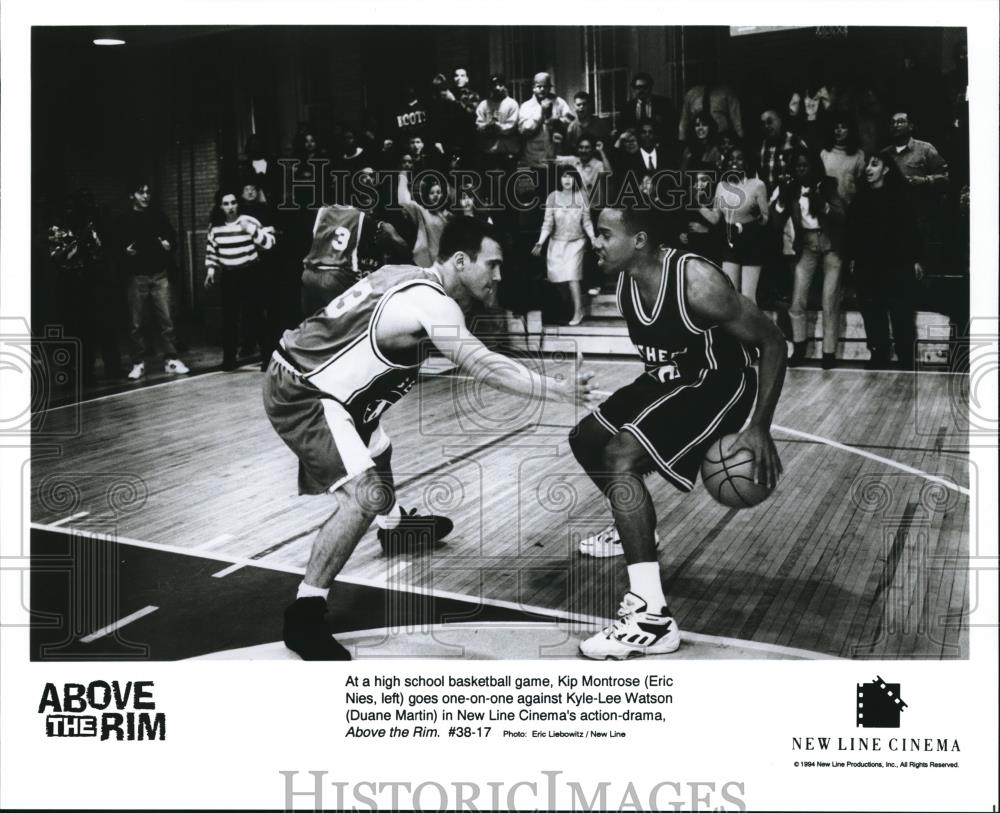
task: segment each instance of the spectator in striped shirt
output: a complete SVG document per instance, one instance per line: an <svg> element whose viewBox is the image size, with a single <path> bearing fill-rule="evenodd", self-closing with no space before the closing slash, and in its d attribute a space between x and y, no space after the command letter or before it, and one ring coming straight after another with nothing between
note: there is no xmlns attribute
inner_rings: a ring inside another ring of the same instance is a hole
<svg viewBox="0 0 1000 813"><path fill-rule="evenodd" d="M239 213L239 189L224 187L217 192L211 218L206 251L206 289L214 286L217 274L220 278L220 290L223 315L223 370L231 370L237 367L237 337L242 335L242 356L252 355L257 347L262 351L267 347L264 318L264 282L259 260L259 250L269 250L276 244L273 227L265 227L253 216Z"/></svg>

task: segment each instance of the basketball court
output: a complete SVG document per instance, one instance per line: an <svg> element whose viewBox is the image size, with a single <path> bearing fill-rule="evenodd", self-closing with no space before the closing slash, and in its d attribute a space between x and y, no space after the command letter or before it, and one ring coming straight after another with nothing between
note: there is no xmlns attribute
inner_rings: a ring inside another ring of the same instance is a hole
<svg viewBox="0 0 1000 813"><path fill-rule="evenodd" d="M664 658L967 658L969 471L965 407L969 379L944 372L911 373L791 369L776 413L774 434L786 473L773 496L756 508L739 511L715 504L700 484L685 497L657 477L649 481L657 512L664 588L684 636L681 650ZM331 500L296 494L296 460L271 429L261 406L261 374L252 366L232 373L210 373L53 409L41 416L47 433L69 432L56 447L34 446L31 474L33 658L72 659L294 658L281 643L281 610L294 598L316 528L330 515ZM405 507L451 516L456 526L446 545L428 554L385 558L372 530L362 541L331 591L331 621L338 638L359 658L576 658L578 641L612 618L627 584L624 560L582 557L576 544L611 521L603 500L570 455L566 435L583 413L505 395L448 372L425 372L411 394L382 420L392 440L398 497ZM639 375L639 361L586 359L600 389L613 390ZM573 354L551 353L545 371L573 375Z"/></svg>

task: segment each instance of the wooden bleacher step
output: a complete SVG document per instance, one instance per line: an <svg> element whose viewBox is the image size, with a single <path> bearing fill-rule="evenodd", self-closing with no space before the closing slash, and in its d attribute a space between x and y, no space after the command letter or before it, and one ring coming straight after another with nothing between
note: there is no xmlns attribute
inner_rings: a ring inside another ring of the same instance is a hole
<svg viewBox="0 0 1000 813"><path fill-rule="evenodd" d="M553 352L565 350L566 340L571 340L582 353L632 357L636 354L628 336L626 326L618 311L614 294L601 294L591 301L590 315L577 327L546 325L541 347L542 351ZM919 344L918 357L922 365L948 365L950 328L947 316L935 312L919 311L916 315L916 327ZM862 316L858 310L842 311L837 358L844 361L864 361L869 358ZM808 334L816 339L807 347L807 359L820 360L822 353L822 312L810 311L808 317ZM508 314L507 324L515 346L524 346L524 325L518 317ZM771 319L777 321L777 311L766 311Z"/></svg>

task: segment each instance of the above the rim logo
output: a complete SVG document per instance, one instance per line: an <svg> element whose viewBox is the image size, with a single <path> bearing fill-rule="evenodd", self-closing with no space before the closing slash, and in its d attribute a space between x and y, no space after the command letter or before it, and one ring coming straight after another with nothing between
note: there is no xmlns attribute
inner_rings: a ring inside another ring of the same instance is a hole
<svg viewBox="0 0 1000 813"><path fill-rule="evenodd" d="M61 694L54 683L46 683L38 707L38 714L46 713L46 736L51 737L97 737L101 740L165 740L165 713L153 711L156 706L152 691L153 681L106 682L98 680L86 684L64 683ZM84 714L88 711L95 711L101 714Z"/></svg>

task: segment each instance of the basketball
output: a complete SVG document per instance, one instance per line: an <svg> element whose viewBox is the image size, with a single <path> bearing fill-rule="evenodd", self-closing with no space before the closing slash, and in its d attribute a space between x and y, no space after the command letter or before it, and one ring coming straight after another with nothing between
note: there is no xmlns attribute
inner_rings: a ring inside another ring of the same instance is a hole
<svg viewBox="0 0 1000 813"><path fill-rule="evenodd" d="M742 449L728 456L722 451L729 448L738 436L731 434L722 437L710 445L701 467L702 482L709 493L719 504L738 509L753 507L765 500L771 493L772 489L763 484L754 484L753 479L753 456L749 450Z"/></svg>

